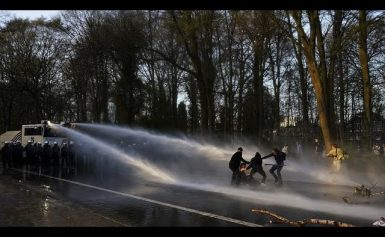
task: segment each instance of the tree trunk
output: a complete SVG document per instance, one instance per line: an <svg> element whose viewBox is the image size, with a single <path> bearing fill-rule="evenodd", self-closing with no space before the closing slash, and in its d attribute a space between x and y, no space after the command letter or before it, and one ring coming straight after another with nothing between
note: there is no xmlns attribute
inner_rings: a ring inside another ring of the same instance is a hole
<svg viewBox="0 0 385 237"><path fill-rule="evenodd" d="M334 99L333 89L334 87L333 77L327 74L326 55L325 51L324 38L322 34L322 28L319 17L319 11L309 11L309 18L315 22L311 24L314 24L317 42L317 46L319 54L319 67L318 67L320 78L323 83L323 89L325 101L325 106L330 132L334 140L336 136L335 120Z"/></svg>
<svg viewBox="0 0 385 237"><path fill-rule="evenodd" d="M298 71L300 79L301 100L302 110L302 133L304 137L305 140L308 140L309 132L310 119L309 118L309 111L308 92L307 77L305 74L305 69L303 63L303 53L301 36L299 32L297 33L298 43L294 38L294 34L291 29L292 25L289 15L287 15L288 19L289 27L289 36L292 43L295 55L297 62Z"/></svg>
<svg viewBox="0 0 385 237"><path fill-rule="evenodd" d="M261 144L262 135L263 117L264 119L263 112L264 114L263 107L263 82L261 76L261 64L260 57L259 53L257 49L254 49L254 54L253 75L253 85L255 100L256 102L255 107L256 105L254 112L256 113L255 116L256 120L257 118L256 125L256 140L257 144Z"/></svg>
<svg viewBox="0 0 385 237"><path fill-rule="evenodd" d="M344 144L345 122L345 101L344 78L344 72L343 63L342 50L343 52L342 45L342 34L341 30L342 24L342 10L336 10L335 13L335 18L333 28L335 40L334 46L335 45L334 49L336 52L337 66L338 76L339 98L339 133L340 145L343 146Z"/></svg>
<svg viewBox="0 0 385 237"><path fill-rule="evenodd" d="M308 129L310 124L309 121L309 114L308 95L308 91L307 78L306 78L304 66L302 60L303 55L302 54L302 47L301 44L298 48L298 52L296 55L297 60L300 79L301 94L302 114L302 121L303 119L302 129L304 136L305 140L307 140L306 137L307 139L309 135L309 131Z"/></svg>
<svg viewBox="0 0 385 237"><path fill-rule="evenodd" d="M371 88L370 77L369 72L367 46L367 37L368 33L367 28L368 23L367 22L367 12L364 10L360 10L359 15L359 55L361 67L362 75L363 94L364 98L363 97L364 107L364 123L363 144L363 148L368 150L371 148L372 138L372 125L371 116L372 110L371 93L372 95Z"/></svg>
<svg viewBox="0 0 385 237"><path fill-rule="evenodd" d="M327 151L331 149L331 145L334 141L334 139L331 134L330 129L328 118L327 111L325 103L327 99L324 96L322 84L319 75L315 61L311 60L309 60L308 65L309 68L312 81L315 91L320 122L320 125L324 140L325 146Z"/></svg>
<svg viewBox="0 0 385 237"><path fill-rule="evenodd" d="M239 86L238 96L237 113L237 130L238 136L242 135L243 114L243 96L245 80L245 76L243 64L244 64L242 61L240 69Z"/></svg>
<svg viewBox="0 0 385 237"><path fill-rule="evenodd" d="M327 103L328 98L325 97L324 86L320 73L321 71L326 72L326 69L321 69L317 66L316 59L315 45L316 35L317 31L320 31L319 26L318 28L316 22L317 17L313 15L319 12L314 12L308 13L310 22L310 38L308 38L303 28L301 20L302 20L300 11L293 11L291 13L296 23L296 28L300 35L309 70L312 82L315 92L317 102L317 106L319 114L320 125L323 136L325 146L326 150L330 150L331 146L335 139L331 131L330 120L328 116L328 112ZM325 58L321 58L320 61L325 60ZM329 90L329 87L325 88Z"/></svg>

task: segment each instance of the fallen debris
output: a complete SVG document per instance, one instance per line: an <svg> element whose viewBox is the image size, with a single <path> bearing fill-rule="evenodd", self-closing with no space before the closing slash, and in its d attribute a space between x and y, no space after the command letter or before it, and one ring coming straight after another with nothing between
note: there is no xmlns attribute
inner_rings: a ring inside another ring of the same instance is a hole
<svg viewBox="0 0 385 237"><path fill-rule="evenodd" d="M366 197L370 197L372 195L372 191L373 189L376 185L376 184L371 186L373 187L368 188L364 185L362 184L361 186L355 187L354 191L354 195Z"/></svg>
<svg viewBox="0 0 385 237"><path fill-rule="evenodd" d="M349 204L353 204L349 197L344 196L343 198L342 196L342 198L344 202Z"/></svg>
<svg viewBox="0 0 385 237"><path fill-rule="evenodd" d="M373 226L384 227L385 227L385 218L383 217L381 217L380 220L374 222L373 225Z"/></svg>
<svg viewBox="0 0 385 237"><path fill-rule="evenodd" d="M352 200L352 198L355 199L355 197L359 197L370 198L377 195L385 195L385 191L373 193L373 191L372 191L376 185L376 184L373 185L369 188L362 184L361 186L354 187L354 192L352 196L351 197L345 196L342 197L343 201L348 204L354 204ZM367 203L369 203L368 201Z"/></svg>
<svg viewBox="0 0 385 237"><path fill-rule="evenodd" d="M298 221L292 221L286 218L279 215L266 210L260 209L253 209L250 211L269 216L272 220L275 220L270 222L275 223L287 224L299 227L303 227L308 224L313 224L326 225L338 227L357 227L355 226L350 224L332 220L316 219L306 219Z"/></svg>
<svg viewBox="0 0 385 237"><path fill-rule="evenodd" d="M379 195L383 194L381 195L385 195L385 191L381 191L383 192L379 192L371 194L371 196Z"/></svg>

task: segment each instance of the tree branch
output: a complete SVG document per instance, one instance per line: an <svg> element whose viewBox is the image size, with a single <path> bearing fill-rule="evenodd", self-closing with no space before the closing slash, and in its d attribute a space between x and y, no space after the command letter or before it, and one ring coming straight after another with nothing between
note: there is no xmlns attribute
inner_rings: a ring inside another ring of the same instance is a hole
<svg viewBox="0 0 385 237"><path fill-rule="evenodd" d="M291 221L288 219L277 214L261 209L252 209L251 211L259 214L266 215L275 220L275 222L286 224L293 225L293 226L302 227L308 224L330 225L332 226L341 227L354 227L356 226L350 224L336 221L332 220L316 219L305 219L301 221Z"/></svg>

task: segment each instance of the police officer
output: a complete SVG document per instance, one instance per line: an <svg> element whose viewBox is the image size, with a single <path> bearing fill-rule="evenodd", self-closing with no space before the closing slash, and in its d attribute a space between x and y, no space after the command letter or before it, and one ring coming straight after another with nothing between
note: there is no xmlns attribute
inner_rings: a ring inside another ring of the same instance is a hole
<svg viewBox="0 0 385 237"><path fill-rule="evenodd" d="M45 165L50 165L51 155L51 148L48 141L45 141L44 144L42 152L42 164Z"/></svg>
<svg viewBox="0 0 385 237"><path fill-rule="evenodd" d="M58 166L59 164L59 163L60 147L59 147L57 142L55 141L53 146L52 149L52 156L53 164L54 166Z"/></svg>
<svg viewBox="0 0 385 237"><path fill-rule="evenodd" d="M63 143L63 145L61 149L61 155L60 153L61 159L61 163L64 168L64 162L67 168L70 165L68 164L69 160L69 148L67 143Z"/></svg>
<svg viewBox="0 0 385 237"><path fill-rule="evenodd" d="M8 168L6 167L10 168L11 166L12 150L10 142L7 141L6 140L2 149L2 157L3 169Z"/></svg>
<svg viewBox="0 0 385 237"><path fill-rule="evenodd" d="M22 166L23 160L23 149L21 144L19 140L15 142L13 146L12 157L14 161L15 166L18 167Z"/></svg>
<svg viewBox="0 0 385 237"><path fill-rule="evenodd" d="M37 165L41 165L42 161L43 151L42 145L39 141L36 145L35 143L36 147L35 158L35 164Z"/></svg>
<svg viewBox="0 0 385 237"><path fill-rule="evenodd" d="M75 165L76 155L74 142L72 141L70 141L69 148L69 163L71 167L74 167Z"/></svg>
<svg viewBox="0 0 385 237"><path fill-rule="evenodd" d="M34 159L35 155L35 147L33 146L32 141L29 140L27 144L24 149L26 153L26 159L25 164L33 164Z"/></svg>
<svg viewBox="0 0 385 237"><path fill-rule="evenodd" d="M1 151L1 157L2 159L3 171L6 167L6 158L5 153L7 149L7 147L6 147L8 143L6 140L4 143L4 145Z"/></svg>

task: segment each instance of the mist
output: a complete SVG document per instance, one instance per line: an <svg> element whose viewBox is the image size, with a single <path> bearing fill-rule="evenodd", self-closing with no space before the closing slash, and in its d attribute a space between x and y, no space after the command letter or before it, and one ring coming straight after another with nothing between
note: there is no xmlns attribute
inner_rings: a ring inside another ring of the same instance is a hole
<svg viewBox="0 0 385 237"><path fill-rule="evenodd" d="M385 213L385 209L381 207L374 207L363 205L349 206L340 199L333 201L311 198L287 187L277 190L270 187L261 187L257 190L246 190L242 188L235 188L230 186L231 172L228 167L228 162L238 146L244 147L243 157L248 161L257 150L265 155L270 152L270 148L262 148L249 144L245 145L239 144L218 146L207 142L203 143L186 137L176 137L159 134L145 130L118 126L95 124L76 124L76 130L55 126L55 128L64 130L70 138L81 144L82 149L90 153L107 156L129 166L133 166L141 170L138 174L141 178L187 188L223 194L236 198L246 199L251 202L257 204L282 206L326 213L374 220ZM378 186L383 185L380 174L371 176L349 170L343 170L338 174L330 174L327 166L319 165L307 156L299 159L290 159L290 154L285 162L286 166L282 169L283 181L308 183L317 185L326 184L354 186L366 182L371 183L376 181ZM268 181L272 179L268 171L264 166ZM263 163L274 163L274 159L266 159ZM260 179L259 175L255 173L254 178ZM333 193L336 196L344 194Z"/></svg>
<svg viewBox="0 0 385 237"><path fill-rule="evenodd" d="M173 174L184 173L184 176L202 173L217 177L221 180L227 176L226 183L228 180L229 172L228 163L231 157L236 151L238 147L243 146L243 156L246 160L250 160L258 150L263 156L271 153L271 147L259 147L243 141L242 144L235 144L231 145L227 144L216 145L207 142L205 143L185 137L174 137L161 134L142 129L135 129L127 127L109 125L77 123L76 126L80 129L93 134L109 144L114 144L119 143L124 152L144 158L156 163L160 166L167 166L167 170L172 171ZM314 154L308 154L304 153L300 158L292 159L290 153L285 163L286 165L282 172L283 176L289 171L290 180L314 183L344 185L376 184L383 187L385 179L384 175L375 172L371 169L359 172L355 170L347 168L343 166L341 170L338 174L330 174L328 162L328 158L323 157L318 160L314 159ZM274 158L264 160L264 164L275 163ZM141 144L145 143L146 146L139 148ZM184 168L187 168L190 172L186 173ZM264 170L271 168L266 166ZM212 181L217 180L212 177ZM127 143L120 144L122 141ZM197 179L201 179L198 175Z"/></svg>

